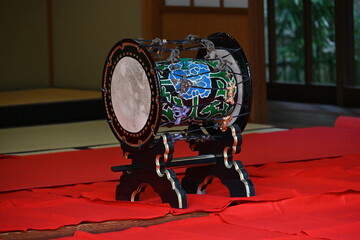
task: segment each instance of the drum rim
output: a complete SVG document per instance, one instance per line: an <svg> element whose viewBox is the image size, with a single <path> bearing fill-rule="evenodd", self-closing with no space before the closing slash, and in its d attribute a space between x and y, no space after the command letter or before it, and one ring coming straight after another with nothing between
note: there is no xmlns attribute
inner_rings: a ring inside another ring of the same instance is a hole
<svg viewBox="0 0 360 240"><path fill-rule="evenodd" d="M125 144L131 148L142 148L152 143L155 136L154 135L158 130L160 124L162 109L161 104L159 104L160 94L160 84L155 69L155 63L151 55L146 48L142 46L136 41L132 39L122 39L114 45L107 55L103 70L102 89L102 96L105 107L105 111L109 126L115 136L121 144ZM145 71L148 79L151 91L151 99L150 114L144 127L139 132L135 133L130 132L123 128L117 119L116 115L112 107L111 96L111 84L113 71L118 63L123 57L133 57L141 64ZM124 48L133 50L132 53L124 51L126 49ZM144 59L139 60L137 54L141 55Z"/></svg>
<svg viewBox="0 0 360 240"><path fill-rule="evenodd" d="M244 90L242 99L243 101L243 105L247 106L247 109L241 108L239 115L240 115L233 124L237 124L240 128L242 133L245 128L247 124L250 115L252 104L252 80L250 68L248 61L244 52L241 46L236 39L229 34L225 32L219 32L211 34L206 38L213 42L216 48L226 48L237 49L237 51L230 53L237 63L239 67L242 72L244 71L249 79L248 81L243 83L243 90ZM205 51L199 51L198 56L200 58L200 56L205 56Z"/></svg>

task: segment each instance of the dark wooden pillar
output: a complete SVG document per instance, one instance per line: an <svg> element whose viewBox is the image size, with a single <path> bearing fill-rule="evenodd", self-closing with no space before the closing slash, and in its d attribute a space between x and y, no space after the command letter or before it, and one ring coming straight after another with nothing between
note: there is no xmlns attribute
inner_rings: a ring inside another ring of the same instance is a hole
<svg viewBox="0 0 360 240"><path fill-rule="evenodd" d="M250 27L249 26L250 49L250 55L248 56L252 74L253 82L253 109L250 118L250 122L262 123L266 123L267 119L267 107L266 78L265 50L264 31L264 5L262 0L250 0L249 3L249 7L248 11L249 15L249 21Z"/></svg>

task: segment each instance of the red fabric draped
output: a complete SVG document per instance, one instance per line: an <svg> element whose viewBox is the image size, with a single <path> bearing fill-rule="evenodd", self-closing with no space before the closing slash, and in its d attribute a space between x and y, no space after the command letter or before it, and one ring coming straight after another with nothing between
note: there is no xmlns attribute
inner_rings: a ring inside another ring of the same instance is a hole
<svg viewBox="0 0 360 240"><path fill-rule="evenodd" d="M110 166L129 164L130 160L123 158L120 147L108 148L46 154L41 154L26 156L8 156L0 159L0 192L40 187L55 186L113 180L119 179L120 173L111 173ZM320 127L315 128L293 129L294 130L259 134L248 134L243 136L242 152L234 157L242 162L247 166L251 165L275 162L284 162L340 156L351 154L355 154L360 152L360 129L355 129ZM197 155L191 151L185 142L178 142L175 147L174 157L189 156Z"/></svg>
<svg viewBox="0 0 360 240"><path fill-rule="evenodd" d="M294 198L273 202L266 202L246 204L235 206L227 209L219 214L224 221L231 224L253 228L261 228L269 231L280 232L291 234L305 233L305 234L316 238L337 239L355 239L359 236L360 230L360 192L343 192L345 193L314 195Z"/></svg>
<svg viewBox="0 0 360 240"><path fill-rule="evenodd" d="M140 219L146 219L164 216L169 213L169 207L164 204L153 205L148 203L146 204L139 202L117 202L93 201L83 198L75 198L52 194L29 192L31 191L21 191L10 193L4 193L0 195L0 232L13 231L19 230L24 231L31 229L56 229L62 226L79 224L84 221L93 222L99 222L109 220Z"/></svg>
<svg viewBox="0 0 360 240"><path fill-rule="evenodd" d="M104 181L118 179L120 173L113 173L110 169L111 166L124 164L128 164L130 161L122 157L121 148L104 148L102 149L97 149L74 151L45 154L40 154L24 156L10 156L0 159L0 192L7 191L40 187L54 186L58 186L81 183Z"/></svg>
<svg viewBox="0 0 360 240"><path fill-rule="evenodd" d="M198 195L188 194L188 209L172 209L166 204L161 204L160 199L152 193L142 198L143 202L136 203L126 202L116 202L113 196L117 182L101 182L89 184L80 184L57 188L45 188L5 193L0 194L0 231L35 229L53 229L64 225L75 224L84 221L100 221L120 219L147 218L159 217L169 213L177 215L196 211L219 212L223 211L233 202L245 207L253 208L251 204L262 203L268 203L307 196L320 196L324 194L354 192L360 192L360 168L358 164L360 160L360 155L351 155L338 158L325 159L310 161L283 163L271 163L258 167L247 167L256 188L256 196L248 198L230 198L217 181L210 185L206 195Z"/></svg>
<svg viewBox="0 0 360 240"><path fill-rule="evenodd" d="M119 174L115 174L110 171L111 166L130 163L121 157L121 148L110 148L18 157L2 156L0 160L0 191L24 189L20 191L4 192L0 194L0 232L33 229L54 229L67 225L74 225L83 222L98 222L110 220L135 219L145 219L165 216L170 213L175 215L199 211L212 212L212 216L177 221L146 228L134 228L116 233L109 233L96 235L77 231L72 239L137 239L144 236L148 238L197 239L281 239L356 239L360 232L360 130L349 128L338 127L334 128L315 128L297 129L281 132L244 135L242 152L236 158L247 163L246 169L255 185L256 196L247 198L231 198L219 181L215 181L207 189L207 195L198 195L188 194L188 209L173 209L167 204L162 204L158 196L151 191L146 191L141 197L142 202L125 202L115 201L115 190ZM175 156L188 155L188 148L182 143L177 145L179 153ZM178 177L182 178L183 170L178 170Z"/></svg>
<svg viewBox="0 0 360 240"><path fill-rule="evenodd" d="M360 129L360 118L354 117L345 116L341 116L337 118L335 122L335 127L340 128Z"/></svg>
<svg viewBox="0 0 360 240"><path fill-rule="evenodd" d="M168 240L168 239L177 240L192 239L205 240L203 239L211 240L232 239L236 240L240 239L255 240L261 239L274 240L287 239L291 240L300 239L314 239L302 233L294 235L281 232L269 231L263 228L251 228L239 225L230 224L223 221L221 217L217 216L211 216L207 217L203 217L181 220L144 228L133 228L119 232L106 233L100 234L92 234L80 231L76 232L73 238L68 238L66 239L89 240L115 240L122 239L141 240L145 235L147 239Z"/></svg>
<svg viewBox="0 0 360 240"><path fill-rule="evenodd" d="M251 165L275 162L284 162L340 156L359 153L360 145L360 129L333 128L327 127L312 127L314 128L293 129L286 131L263 133L248 134L243 136L242 150L237 157L246 165Z"/></svg>

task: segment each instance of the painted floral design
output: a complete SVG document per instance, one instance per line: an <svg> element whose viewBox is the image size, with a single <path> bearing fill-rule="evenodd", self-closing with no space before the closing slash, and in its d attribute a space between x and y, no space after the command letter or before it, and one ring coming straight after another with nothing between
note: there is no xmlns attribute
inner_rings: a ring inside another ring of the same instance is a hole
<svg viewBox="0 0 360 240"><path fill-rule="evenodd" d="M198 96L201 98L205 98L209 96L212 90L202 88L211 88L210 70L208 65L197 63L191 60L185 61L184 60L177 63L172 64L168 67L170 71L169 75L169 79L171 79L176 92L180 93L183 99L188 100L192 99ZM185 91L181 91L181 84L184 79L190 81L193 87L186 87Z"/></svg>

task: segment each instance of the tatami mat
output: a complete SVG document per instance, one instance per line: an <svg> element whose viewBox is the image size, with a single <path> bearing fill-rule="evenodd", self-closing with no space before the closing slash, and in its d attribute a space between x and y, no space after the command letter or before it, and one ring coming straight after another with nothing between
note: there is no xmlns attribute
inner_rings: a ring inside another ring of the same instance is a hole
<svg viewBox="0 0 360 240"><path fill-rule="evenodd" d="M105 120L98 120L94 121L90 121L64 124L59 124L36 126L0 129L0 153L7 154L16 154L23 155L37 153L46 153L56 151L67 151L84 147L91 148L108 147L113 145L116 146L119 144ZM282 130L268 125L255 124L249 123L244 132L245 133L264 132Z"/></svg>
<svg viewBox="0 0 360 240"><path fill-rule="evenodd" d="M106 121L104 120L99 120L97 121L93 121L63 124L46 125L42 126L22 127L16 128L0 129L0 137L1 141L0 148L0 153L19 153L35 151L53 150L57 150L82 147L87 146L117 144L118 142L112 133Z"/></svg>

